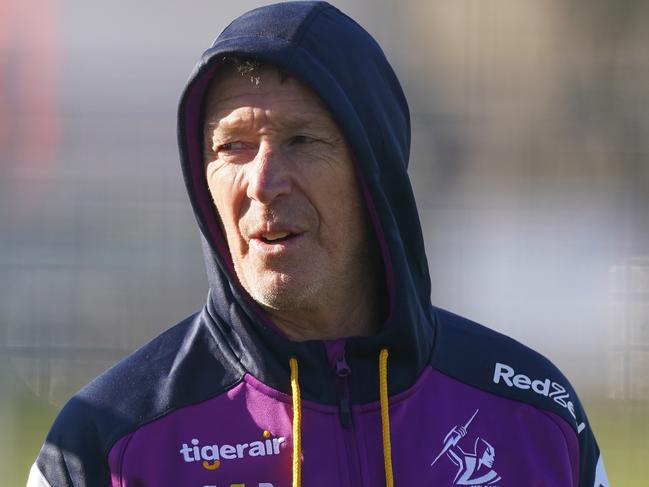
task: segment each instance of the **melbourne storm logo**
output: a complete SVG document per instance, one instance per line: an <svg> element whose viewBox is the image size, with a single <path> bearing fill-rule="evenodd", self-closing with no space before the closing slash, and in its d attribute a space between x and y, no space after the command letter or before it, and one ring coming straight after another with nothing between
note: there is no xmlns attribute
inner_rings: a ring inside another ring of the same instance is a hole
<svg viewBox="0 0 649 487"><path fill-rule="evenodd" d="M476 437L473 446L473 451L467 452L457 444L467 435L469 426L479 412L477 409L463 426L456 426L452 428L443 440L443 447L431 464L432 467L445 454L449 460L459 468L453 481L453 485L466 485L476 487L495 487L495 483L502 479L493 468L496 454L495 448L483 438Z"/></svg>

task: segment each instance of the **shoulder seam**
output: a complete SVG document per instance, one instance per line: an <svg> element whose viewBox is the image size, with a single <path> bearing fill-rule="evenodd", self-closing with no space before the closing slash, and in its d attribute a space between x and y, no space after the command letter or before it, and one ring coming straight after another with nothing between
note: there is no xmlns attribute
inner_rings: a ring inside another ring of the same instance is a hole
<svg viewBox="0 0 649 487"><path fill-rule="evenodd" d="M551 412L537 407L537 409L554 424L561 433L564 440L566 446L566 450L569 451L569 443L563 428L561 428L557 422L559 420L566 422L572 431L574 432L571 425L561 417ZM581 475L580 467L577 471L578 473L578 479L572 479L572 485L577 486L579 482L579 478ZM576 443L578 450L578 458L581 458L581 445L578 437ZM556 416L558 420L554 417L552 416Z"/></svg>
<svg viewBox="0 0 649 487"><path fill-rule="evenodd" d="M119 471L118 472L119 487L123 487L123 483L122 481L124 476L123 473L123 467L125 454L128 447L137 429L128 434L128 439L122 449L119 456L118 467ZM110 470L110 464L109 466L109 472ZM118 443L116 442L114 445Z"/></svg>
<svg viewBox="0 0 649 487"><path fill-rule="evenodd" d="M571 429L577 434L576 426L572 424L555 411L551 409L525 400L521 398L499 393L489 389L485 385L484 387L471 382L466 381L460 377L449 373L446 371L436 367L432 363L427 364L434 370L445 376L457 381L468 387L479 390L490 395L523 404L540 411L547 415L548 413L556 415L566 422Z"/></svg>
<svg viewBox="0 0 649 487"><path fill-rule="evenodd" d="M170 408L154 416L145 419L134 425L126 431L111 439L107 442L103 452L103 455L107 458L115 444L123 438L130 436L129 440L125 446L123 451L125 451L134 434L142 427L178 410L204 402L226 393L231 389L243 381L244 377L242 376L226 386L219 392L209 397L193 402Z"/></svg>

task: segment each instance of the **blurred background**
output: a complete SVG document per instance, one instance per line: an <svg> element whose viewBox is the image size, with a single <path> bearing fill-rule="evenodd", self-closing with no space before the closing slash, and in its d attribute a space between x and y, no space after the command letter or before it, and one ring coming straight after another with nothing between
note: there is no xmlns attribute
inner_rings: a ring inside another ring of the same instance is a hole
<svg viewBox="0 0 649 487"><path fill-rule="evenodd" d="M433 282L432 302L517 338L548 356L568 375L584 401L614 486L640 486L649 478L649 273L649 5L644 0L428 0L358 0L333 2L367 28L379 41L400 77L411 106L413 129L411 173L421 213ZM175 117L178 97L200 53L233 17L262 3L254 1L162 1L0 0L0 469L3 485L22 485L54 416L69 396L91 378L203 304L207 291L197 230L181 178L176 146Z"/></svg>

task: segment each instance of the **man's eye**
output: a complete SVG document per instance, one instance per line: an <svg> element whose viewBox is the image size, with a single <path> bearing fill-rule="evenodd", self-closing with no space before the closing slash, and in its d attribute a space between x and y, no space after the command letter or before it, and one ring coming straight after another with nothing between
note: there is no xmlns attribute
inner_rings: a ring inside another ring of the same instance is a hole
<svg viewBox="0 0 649 487"><path fill-rule="evenodd" d="M224 151L226 152L231 151L238 151L247 149L250 145L243 142L236 141L234 142L230 142L218 145L217 152Z"/></svg>
<svg viewBox="0 0 649 487"><path fill-rule="evenodd" d="M290 145L310 144L316 141L317 140L312 137L304 135L298 135L291 137L290 142L289 140Z"/></svg>

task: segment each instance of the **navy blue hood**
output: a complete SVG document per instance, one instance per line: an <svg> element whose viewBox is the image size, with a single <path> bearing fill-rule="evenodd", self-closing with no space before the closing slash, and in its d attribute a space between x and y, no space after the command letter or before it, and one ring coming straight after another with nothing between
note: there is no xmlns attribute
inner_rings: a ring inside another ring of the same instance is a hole
<svg viewBox="0 0 649 487"><path fill-rule="evenodd" d="M204 249L210 287L208 309L217 327L221 328L246 369L268 384L286 390L285 376L288 370L288 356L297 356L307 376L312 372L314 383L322 383L322 360L326 358L324 343L317 341L293 343L279 333L238 283L206 182L203 157L202 108L206 89L227 56L238 55L273 64L308 85L321 98L344 135L353 155L359 180L383 257L387 310L381 332L373 337L352 338L347 341L347 357L351 367L367 380L367 387L356 387L357 401L375 400L378 380L374 357L383 346L389 348L391 356L390 379L396 393L412 384L429 359L433 336L430 306L430 282L418 214L407 171L410 147L410 119L408 105L396 75L376 41L356 22L326 2L286 2L259 8L242 15L225 28L197 65L182 96L179 109L178 138L184 177L204 241ZM309 390L307 377L306 397L328 401L319 391Z"/></svg>

